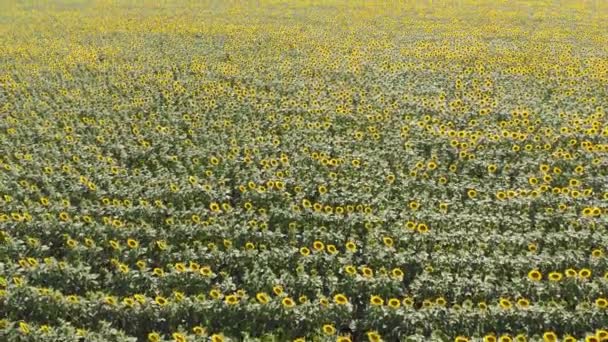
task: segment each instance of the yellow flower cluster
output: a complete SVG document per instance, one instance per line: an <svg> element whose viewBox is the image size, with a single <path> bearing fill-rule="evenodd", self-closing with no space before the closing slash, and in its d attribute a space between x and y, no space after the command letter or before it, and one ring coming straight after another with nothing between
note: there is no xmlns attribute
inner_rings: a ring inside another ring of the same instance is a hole
<svg viewBox="0 0 608 342"><path fill-rule="evenodd" d="M242 340L295 341L608 341L608 171L608 2L539 0L377 1L318 0L306 1L265 0L253 2L59 0L52 2L0 2L0 340L238 341Z"/></svg>

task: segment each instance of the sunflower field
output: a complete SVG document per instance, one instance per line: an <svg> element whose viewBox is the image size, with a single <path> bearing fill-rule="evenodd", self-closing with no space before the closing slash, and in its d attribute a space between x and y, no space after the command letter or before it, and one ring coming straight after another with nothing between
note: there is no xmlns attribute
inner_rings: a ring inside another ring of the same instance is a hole
<svg viewBox="0 0 608 342"><path fill-rule="evenodd" d="M416 1L278 0L240 1L114 0L4 1L0 1L0 341L368 341L608 342L608 2L599 0L474 0Z"/></svg>

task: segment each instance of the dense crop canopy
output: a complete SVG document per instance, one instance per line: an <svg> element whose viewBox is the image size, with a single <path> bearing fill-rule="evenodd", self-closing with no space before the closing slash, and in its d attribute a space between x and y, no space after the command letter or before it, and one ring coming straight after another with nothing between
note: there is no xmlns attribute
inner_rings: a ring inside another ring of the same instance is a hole
<svg viewBox="0 0 608 342"><path fill-rule="evenodd" d="M288 341L608 341L608 293L608 3L604 1L495 0L386 1L66 1L0 1L0 341L59 340L114 341L237 341L241 340Z"/></svg>

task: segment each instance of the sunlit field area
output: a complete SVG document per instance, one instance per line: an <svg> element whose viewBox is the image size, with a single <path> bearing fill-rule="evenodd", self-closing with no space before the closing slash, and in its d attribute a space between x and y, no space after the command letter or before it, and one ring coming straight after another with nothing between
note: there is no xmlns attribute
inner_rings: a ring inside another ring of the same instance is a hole
<svg viewBox="0 0 608 342"><path fill-rule="evenodd" d="M608 2L552 0L348 1L4 1L0 1L0 341L275 341L404 341L505 342L608 341Z"/></svg>

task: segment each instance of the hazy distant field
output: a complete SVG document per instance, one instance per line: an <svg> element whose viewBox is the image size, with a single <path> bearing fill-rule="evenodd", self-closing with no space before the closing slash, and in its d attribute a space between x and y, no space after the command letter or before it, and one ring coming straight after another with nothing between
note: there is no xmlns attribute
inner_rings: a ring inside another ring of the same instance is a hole
<svg viewBox="0 0 608 342"><path fill-rule="evenodd" d="M377 2L363 1L113 1L15 2L0 0L0 341L456 341L608 341L608 296L608 1L503 1L477 0Z"/></svg>

